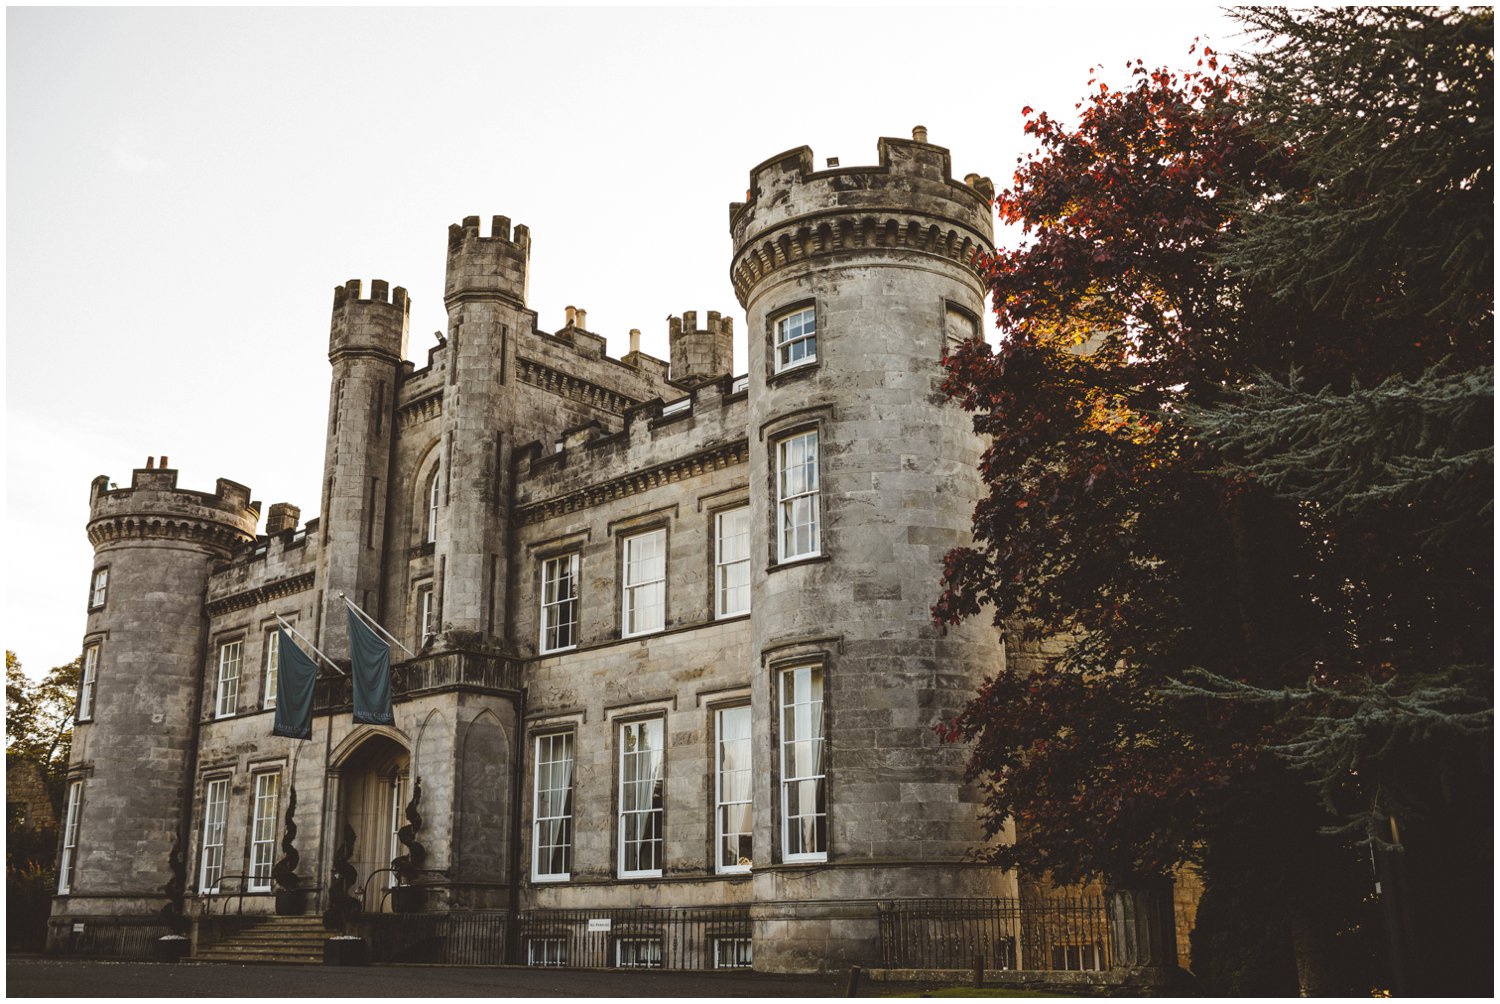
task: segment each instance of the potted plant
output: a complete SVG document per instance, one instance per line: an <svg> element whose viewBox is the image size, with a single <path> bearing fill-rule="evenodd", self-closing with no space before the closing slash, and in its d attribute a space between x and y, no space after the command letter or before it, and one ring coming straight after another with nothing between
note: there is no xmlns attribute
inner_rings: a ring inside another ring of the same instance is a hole
<svg viewBox="0 0 1500 1004"><path fill-rule="evenodd" d="M283 855L273 866L271 876L274 886L275 914L282 916L300 916L306 912L307 890L300 888L296 869L301 857L292 843L298 831L293 818L296 806L296 789L293 785L289 790L288 802L285 816L286 823L281 844Z"/></svg>
<svg viewBox="0 0 1500 1004"><path fill-rule="evenodd" d="M158 913L171 932L156 939L152 945L152 957L156 962L175 963L189 954L192 943L188 933L192 926L185 913L184 902L186 879L186 866L179 836L169 853L169 881L161 888L168 901Z"/></svg>
<svg viewBox="0 0 1500 1004"><path fill-rule="evenodd" d="M425 890L414 884L421 871L421 865L425 858L425 848L416 838L423 822L417 808L421 797L421 785L419 777L414 783L412 800L405 809L407 824L399 829L397 837L408 851L392 860L391 867L398 884L391 891L392 910L397 913L420 913L425 903Z"/></svg>
<svg viewBox="0 0 1500 1004"><path fill-rule="evenodd" d="M362 908L359 900L348 894L359 874L350 864L356 837L353 829L346 821L341 838L333 847L334 860L330 880L328 909L324 912L323 923L325 928L338 933L324 941L324 964L341 966L364 965L369 963L368 944L365 939L346 933L352 920L360 913Z"/></svg>

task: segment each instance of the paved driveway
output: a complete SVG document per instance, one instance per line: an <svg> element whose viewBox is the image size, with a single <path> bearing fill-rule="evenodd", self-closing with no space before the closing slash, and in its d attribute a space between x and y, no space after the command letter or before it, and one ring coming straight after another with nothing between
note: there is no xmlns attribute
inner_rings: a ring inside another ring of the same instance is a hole
<svg viewBox="0 0 1500 1004"><path fill-rule="evenodd" d="M27 958L7 959L5 992L8 997L350 997L814 997L843 996L844 976L779 976L739 973L701 973L561 970L422 966L375 966L363 968L187 963L174 965L128 962L99 962Z"/></svg>

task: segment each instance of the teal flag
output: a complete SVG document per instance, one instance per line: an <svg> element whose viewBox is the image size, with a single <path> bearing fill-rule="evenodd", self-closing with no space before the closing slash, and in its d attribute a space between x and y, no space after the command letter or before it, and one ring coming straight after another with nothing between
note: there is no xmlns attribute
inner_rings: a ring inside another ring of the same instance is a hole
<svg viewBox="0 0 1500 1004"><path fill-rule="evenodd" d="M314 686L317 673L316 664L293 641L284 628L279 628L275 718L272 735L306 740L311 738Z"/></svg>
<svg viewBox="0 0 1500 1004"><path fill-rule="evenodd" d="M390 681L390 649L350 608L347 612L349 628L349 647L352 664L353 688L353 721L357 724L393 725L392 696Z"/></svg>

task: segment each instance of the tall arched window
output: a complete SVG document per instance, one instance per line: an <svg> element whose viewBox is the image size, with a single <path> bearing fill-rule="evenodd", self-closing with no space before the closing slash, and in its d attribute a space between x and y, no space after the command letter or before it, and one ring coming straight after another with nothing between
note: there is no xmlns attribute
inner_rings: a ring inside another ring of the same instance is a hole
<svg viewBox="0 0 1500 1004"><path fill-rule="evenodd" d="M428 485L426 495L427 503L424 538L424 543L434 543L436 539L439 502L440 484L439 478L440 466L435 466Z"/></svg>

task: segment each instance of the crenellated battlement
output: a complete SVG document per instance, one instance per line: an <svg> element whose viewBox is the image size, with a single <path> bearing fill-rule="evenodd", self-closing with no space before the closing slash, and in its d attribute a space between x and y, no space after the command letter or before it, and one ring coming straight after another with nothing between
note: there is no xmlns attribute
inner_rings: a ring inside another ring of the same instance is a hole
<svg viewBox="0 0 1500 1004"><path fill-rule="evenodd" d="M524 225L513 225L508 217L496 215L491 218L490 237L480 236L480 216L471 216L449 227L444 301L450 306L467 298L502 298L521 306L525 306L530 246L529 229Z"/></svg>
<svg viewBox="0 0 1500 1004"><path fill-rule="evenodd" d="M392 294L388 281L380 279L370 280L370 298L361 300L362 281L358 279L350 279L343 285L335 287L333 309L337 311L364 308L372 308L376 305L387 305L409 315L410 306L407 292L404 287L397 286Z"/></svg>
<svg viewBox="0 0 1500 1004"><path fill-rule="evenodd" d="M388 282L380 279L370 281L370 298L361 298L362 280L351 279L341 286L335 286L330 331L329 359L334 360L350 354L376 355L392 361L405 360L411 303L405 288L398 286L392 290Z"/></svg>
<svg viewBox="0 0 1500 1004"><path fill-rule="evenodd" d="M101 475L91 483L88 535L96 549L120 540L174 539L191 540L226 558L240 544L254 541L260 514L260 503L251 499L251 489L229 479L218 479L213 493L177 488L178 470L165 466L168 458L163 455L160 467L149 457L145 467L133 470L130 488L112 488L108 476Z"/></svg>
<svg viewBox="0 0 1500 1004"><path fill-rule="evenodd" d="M668 335L671 360L671 380L679 385L691 386L730 374L733 364L733 319L711 310L707 312L706 326L700 330L697 325L698 316L696 311L685 311L679 316L668 317L669 330Z"/></svg>
<svg viewBox="0 0 1500 1004"><path fill-rule="evenodd" d="M878 166L844 168L831 159L828 169L815 170L811 148L803 146L772 158L752 169L747 200L730 205L730 227L736 252L731 271L742 304L758 278L784 264L807 257L851 250L902 249L949 258L967 264L974 249L990 250L993 242L992 182L974 173L959 182L952 177L948 149L926 142L926 129L918 126L911 140L880 138ZM756 256L760 261L747 264L746 256Z"/></svg>
<svg viewBox="0 0 1500 1004"><path fill-rule="evenodd" d="M584 498L606 497L625 471L645 472L644 484L652 483L651 471L684 465L690 471L699 456L736 444L733 455L744 448L748 416L745 393L734 389L734 381L728 377L699 384L686 399L669 403L657 398L628 409L622 430L610 435L600 423L592 422L565 430L555 443L532 443L518 453L516 464L517 505L523 524L576 508Z"/></svg>

